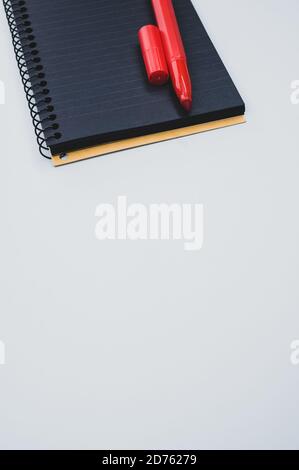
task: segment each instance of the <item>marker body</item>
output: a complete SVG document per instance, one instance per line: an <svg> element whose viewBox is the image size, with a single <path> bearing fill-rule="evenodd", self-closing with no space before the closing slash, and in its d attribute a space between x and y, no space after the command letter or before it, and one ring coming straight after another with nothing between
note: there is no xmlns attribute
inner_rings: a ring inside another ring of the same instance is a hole
<svg viewBox="0 0 299 470"><path fill-rule="evenodd" d="M192 106L192 85L187 63L187 59L177 20L172 2L172 0L152 0L152 3L155 14L158 27L160 31L166 58L170 74L175 92L182 106L188 111L190 111Z"/></svg>

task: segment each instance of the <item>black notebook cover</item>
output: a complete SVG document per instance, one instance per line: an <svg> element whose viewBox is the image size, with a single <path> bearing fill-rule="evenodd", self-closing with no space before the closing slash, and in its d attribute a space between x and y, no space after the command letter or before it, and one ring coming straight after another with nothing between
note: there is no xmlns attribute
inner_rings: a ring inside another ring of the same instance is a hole
<svg viewBox="0 0 299 470"><path fill-rule="evenodd" d="M148 83L138 41L138 31L143 25L155 22L150 0L3 0L11 28L21 72L27 66L26 89L40 144L43 148L49 145L52 155L103 143L241 115L245 113L245 106L227 71L213 45L190 0L173 0L186 51L193 88L193 107L190 114L181 108L170 84L160 87L154 87ZM22 51L18 42L17 32L20 36ZM41 128L46 138L44 143ZM35 112L34 105L39 109Z"/></svg>

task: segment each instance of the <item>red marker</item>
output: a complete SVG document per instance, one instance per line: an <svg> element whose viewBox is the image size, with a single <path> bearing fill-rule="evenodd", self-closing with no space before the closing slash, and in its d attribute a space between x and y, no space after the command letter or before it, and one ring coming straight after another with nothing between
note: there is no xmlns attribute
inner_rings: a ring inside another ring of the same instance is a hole
<svg viewBox="0 0 299 470"><path fill-rule="evenodd" d="M160 32L157 26L150 25L146 25L139 30L139 40L145 65L148 77L150 83L154 85L161 85L165 84L168 80L169 76L168 69L164 52L162 43L161 38Z"/></svg>
<svg viewBox="0 0 299 470"><path fill-rule="evenodd" d="M165 54L168 66L174 89L182 106L188 111L190 111L192 106L192 86L187 64L187 59L177 20L172 2L172 0L152 0L152 4L155 12L156 19L161 35Z"/></svg>

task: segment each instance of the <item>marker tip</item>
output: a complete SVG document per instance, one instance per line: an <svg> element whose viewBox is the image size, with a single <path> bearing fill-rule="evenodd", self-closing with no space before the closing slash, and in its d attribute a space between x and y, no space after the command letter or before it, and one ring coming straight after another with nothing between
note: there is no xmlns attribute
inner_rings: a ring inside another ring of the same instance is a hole
<svg viewBox="0 0 299 470"><path fill-rule="evenodd" d="M192 107L192 101L190 99L186 98L181 98L180 102L181 102L182 107L188 112L190 112Z"/></svg>

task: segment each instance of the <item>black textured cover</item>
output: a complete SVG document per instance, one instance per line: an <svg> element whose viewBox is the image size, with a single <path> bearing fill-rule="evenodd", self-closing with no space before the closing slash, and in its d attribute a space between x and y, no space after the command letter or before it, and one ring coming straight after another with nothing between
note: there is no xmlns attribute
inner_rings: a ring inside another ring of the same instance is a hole
<svg viewBox="0 0 299 470"><path fill-rule="evenodd" d="M186 49L193 86L193 109L189 115L180 106L170 84L162 87L153 87L148 83L138 43L138 31L143 25L154 22L150 0L24 0L35 38L36 48L44 69L45 78L61 135L58 139L51 139L47 142L53 154L64 152L115 140L147 134L244 114L245 106L227 71L215 49L190 0L173 0ZM13 9L18 8L18 2L12 1Z"/></svg>

